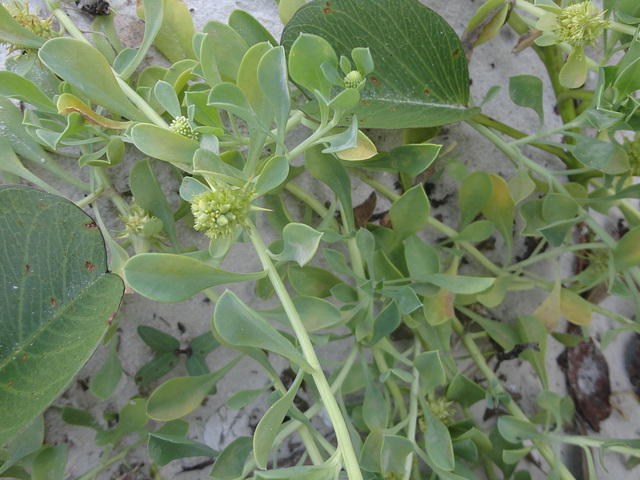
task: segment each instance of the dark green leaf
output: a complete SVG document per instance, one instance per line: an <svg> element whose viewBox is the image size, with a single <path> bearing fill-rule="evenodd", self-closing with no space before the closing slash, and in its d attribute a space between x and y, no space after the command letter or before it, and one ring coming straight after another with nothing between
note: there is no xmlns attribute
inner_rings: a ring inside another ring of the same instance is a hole
<svg viewBox="0 0 640 480"><path fill-rule="evenodd" d="M4 392L0 399L0 438L7 441L27 425L60 394L93 352L107 328L109 320L118 309L123 291L122 281L117 275L106 273L106 252L100 230L92 219L67 200L30 188L4 185L0 190L0 263L3 267L0 273L3 303L0 313L0 379Z"/></svg>
<svg viewBox="0 0 640 480"><path fill-rule="evenodd" d="M179 436L155 433L151 433L148 438L147 449L150 459L159 466L163 466L174 460L183 458L200 456L211 457L217 456L219 452L212 449L206 445L197 441L184 438Z"/></svg>
<svg viewBox="0 0 640 480"><path fill-rule="evenodd" d="M100 369L91 379L89 386L91 393L98 398L105 400L111 397L111 396L116 389L120 381L123 370L116 348L116 340L109 343L107 357L104 363Z"/></svg>
<svg viewBox="0 0 640 480"><path fill-rule="evenodd" d="M459 121L476 113L476 109L468 110L464 108L469 98L468 69L462 45L453 29L435 12L412 0L387 0L372 2L355 2L348 0L333 0L327 8L326 1L316 0L304 5L287 24L283 33L282 44L288 52L293 50L292 46L301 33L318 35L326 39L333 47L338 57L342 55L349 57L354 47L369 47L375 68L360 93L363 103L354 111L363 126L375 128L404 128L434 126ZM300 49L308 59L300 63L301 68L313 69L309 64L320 63L326 58L318 52ZM290 55L290 69L297 68L298 56ZM312 87L321 90L318 83L312 83ZM291 70L292 79L299 83Z"/></svg>
<svg viewBox="0 0 640 480"><path fill-rule="evenodd" d="M179 348L180 344L178 340L172 336L152 327L142 325L137 328L137 333L148 346L157 353L165 353L172 352Z"/></svg>
<svg viewBox="0 0 640 480"><path fill-rule="evenodd" d="M134 378L136 385L146 385L160 378L171 371L178 363L178 356L176 352L167 352L165 353L160 353L149 362L144 365L135 373ZM204 373L209 373L208 371Z"/></svg>
<svg viewBox="0 0 640 480"><path fill-rule="evenodd" d="M253 442L252 437L239 437L232 441L221 453L215 463L208 477L218 480L234 480L241 476L246 460L253 447Z"/></svg>
<svg viewBox="0 0 640 480"><path fill-rule="evenodd" d="M457 372L447 388L446 395L447 400L458 402L464 409L485 398L485 391L474 382L465 376Z"/></svg>
<svg viewBox="0 0 640 480"><path fill-rule="evenodd" d="M290 265L288 269L288 277L291 284L296 292L302 295L314 296L320 298L324 298L331 295L331 289L342 282L339 278L329 271L318 267L308 265L303 267L296 265Z"/></svg>
<svg viewBox="0 0 640 480"><path fill-rule="evenodd" d="M543 92L543 88L542 81L537 77L530 75L521 75L509 77L509 94L511 99L516 105L532 109L537 113L540 121L539 127L541 127L544 121L543 102L542 96Z"/></svg>

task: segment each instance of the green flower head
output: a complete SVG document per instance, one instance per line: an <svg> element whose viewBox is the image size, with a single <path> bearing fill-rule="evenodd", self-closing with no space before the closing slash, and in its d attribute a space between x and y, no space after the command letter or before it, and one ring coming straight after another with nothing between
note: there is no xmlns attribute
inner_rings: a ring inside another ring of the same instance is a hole
<svg viewBox="0 0 640 480"><path fill-rule="evenodd" d="M191 209L195 220L194 228L199 231L204 231L208 237L215 239L234 235L237 227L245 225L251 206L250 202L251 192L241 189L233 189L227 186L204 192L194 196L191 202Z"/></svg>
<svg viewBox="0 0 640 480"><path fill-rule="evenodd" d="M59 33L52 29L52 24L51 20L52 16L42 19L37 16L37 6L32 13L29 10L29 2L24 3L18 0L14 0L10 3L2 3L3 7L7 10L17 23L34 34L45 39L53 38L59 36ZM0 42L0 44L7 44L10 52L18 50L26 51L28 54L38 50L33 48L25 48L19 45L15 45L8 42Z"/></svg>
<svg viewBox="0 0 640 480"><path fill-rule="evenodd" d="M343 82L345 88L357 88L360 83L362 82L363 78L362 74L356 70L353 70L346 75Z"/></svg>
<svg viewBox="0 0 640 480"><path fill-rule="evenodd" d="M177 116L172 122L169 127L172 132L177 133L183 136L193 140L197 140L197 134L192 129L188 121L187 117L181 116Z"/></svg>
<svg viewBox="0 0 640 480"><path fill-rule="evenodd" d="M452 403L444 398L440 397L438 398L428 398L426 402L432 414L441 421L445 425L449 424L455 415L455 410L451 407ZM426 421L423 414L418 417L418 426L424 435L426 431Z"/></svg>
<svg viewBox="0 0 640 480"><path fill-rule="evenodd" d="M599 12L591 0L588 0L583 2L570 5L563 9L556 19L557 30L556 34L559 41L563 41L574 47L578 47L593 44L603 34L603 28L609 23L602 18L604 12Z"/></svg>
<svg viewBox="0 0 640 480"><path fill-rule="evenodd" d="M630 170L631 175L640 175L640 134L636 134L635 140L631 141L627 141L626 145L628 149L628 157L631 169Z"/></svg>

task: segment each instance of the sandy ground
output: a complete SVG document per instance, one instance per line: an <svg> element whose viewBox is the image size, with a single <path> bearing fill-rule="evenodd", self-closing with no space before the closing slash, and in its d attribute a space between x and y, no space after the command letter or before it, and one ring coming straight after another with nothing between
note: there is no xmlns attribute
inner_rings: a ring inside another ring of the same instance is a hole
<svg viewBox="0 0 640 480"><path fill-rule="evenodd" d="M88 409L98 419L106 410L119 410L138 390L133 380L134 373L152 358L152 352L136 334L137 325L148 325L162 330L179 339L184 347L194 337L208 330L213 307L201 294L178 305L156 303L136 295L128 295L122 306L118 346L125 373L115 394L107 401L97 401L82 385L102 366L107 350L101 346L80 373L78 379L54 404ZM514 56L510 52L518 39L509 29L503 29L496 39L475 49L470 63L471 91L475 103L479 104L493 84L501 86L502 92L483 108L484 112L526 132L534 132L538 121L533 112L513 105L508 96L508 78L513 75L531 74L546 80L542 65L532 51L526 51ZM243 360L218 386L218 394L208 398L205 405L186 418L192 423L188 438L204 442L215 449L222 449L233 437L250 434L265 409L265 394L242 412L228 410L224 403L237 390L262 387L268 382L253 361ZM610 366L613 403L619 407L602 425L601 436L632 438L638 435L638 403L631 393L628 377L623 367L623 350L629 336L622 336L604 352ZM455 151L470 170L481 169L499 173L509 179L515 170L489 143L464 124L446 126L435 142L448 146L456 142ZM69 448L68 478L76 478L99 463L102 450L93 444L93 430L63 424L57 411L46 413L47 441L53 443L65 442ZM211 19L226 21L233 9L244 9L256 17L278 39L282 29L275 2L271 0L187 0L197 30ZM521 396L520 403L527 414L535 411L535 398L541 386L529 365L517 360L503 364L500 370L510 391ZM471 17L481 0L421 0L444 17L460 35ZM445 223L455 226L458 222L456 183L446 179L436 184L430 200L450 199L441 206L433 209L432 215L441 215ZM508 320L522 314L531 314L544 297L543 291L532 294L508 296L505 303L492 312L493 317ZM160 469L162 477L189 480L206 478L210 467L176 475L185 468L198 463L198 458L173 462ZM246 245L237 245L224 263L239 271L259 270L259 261ZM564 348L550 337L547 359L551 388L562 394L565 390L564 375L557 365L556 357ZM141 23L134 17L132 0L114 0L111 4L119 10L118 25L130 32L131 42L135 41ZM609 453L606 458L608 474L597 465L600 479L618 479L631 475L623 468L621 457ZM401 142L399 132L376 131L368 133L380 149L389 149ZM559 117L553 112L554 100L549 85L545 80L545 128L559 125ZM221 347L208 356L209 368L216 369L233 358L234 352ZM606 307L628 316L632 315L632 304L611 298L604 301ZM141 473L148 468L139 464L148 462L145 449L141 447L128 456L129 465L137 465ZM249 304L259 305L251 285L230 287ZM590 330L595 339L612 326L609 320L596 315ZM354 178L354 206L369 196L370 188ZM344 358L347 345L335 345L332 351L320 350L321 358ZM527 150L535 160L551 167L561 168L557 161L539 153ZM187 233L185 244L205 245L199 235ZM325 191L304 176L305 187L323 196ZM120 464L96 477L102 480L112 478ZM127 190L126 175L114 179L118 189ZM74 20L85 21L86 17L69 6L70 14ZM536 479L546 477L532 465L531 472ZM571 258L563 259L563 268L571 269ZM542 268L538 273L551 277L552 271ZM501 251L499 238L495 250L487 255L497 254ZM377 211L387 210L388 205L381 201ZM570 452L574 462L578 463L579 452ZM268 226L262 225L268 239L272 234ZM143 392L150 392L156 383L143 388ZM181 365L174 373L187 374ZM108 205L104 201L100 206L107 211ZM170 172L164 171L159 174L166 178ZM608 226L613 227L613 222L605 219ZM130 478L148 478L141 474ZM524 247L520 243L515 254ZM295 450L296 445L284 446Z"/></svg>

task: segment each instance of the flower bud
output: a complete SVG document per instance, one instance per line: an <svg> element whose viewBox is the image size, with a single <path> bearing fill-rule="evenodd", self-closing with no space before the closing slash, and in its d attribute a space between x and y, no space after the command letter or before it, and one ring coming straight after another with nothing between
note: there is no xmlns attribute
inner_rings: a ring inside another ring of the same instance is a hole
<svg viewBox="0 0 640 480"><path fill-rule="evenodd" d="M235 189L228 186L217 188L213 191L207 191L193 197L191 204L191 209L195 220L194 228L199 231L204 231L209 238L215 239L227 236L233 236L237 227L246 223L248 213L251 207L250 200L250 192L242 189Z"/></svg>

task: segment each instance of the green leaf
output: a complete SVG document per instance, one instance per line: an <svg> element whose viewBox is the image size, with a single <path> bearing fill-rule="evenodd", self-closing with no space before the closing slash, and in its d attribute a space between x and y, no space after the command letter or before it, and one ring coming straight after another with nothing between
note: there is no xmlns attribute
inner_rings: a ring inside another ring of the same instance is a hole
<svg viewBox="0 0 640 480"><path fill-rule="evenodd" d="M273 442L286 415L293 403L294 398L304 377L304 372L300 370L295 381L284 396L283 396L270 407L257 425L253 439L253 448L256 465L263 470L267 468L267 463Z"/></svg>
<svg viewBox="0 0 640 480"><path fill-rule="evenodd" d="M101 430L100 426L90 412L86 410L79 409L68 406L63 407L61 417L64 422L70 425L75 425L88 427L99 431Z"/></svg>
<svg viewBox="0 0 640 480"><path fill-rule="evenodd" d="M146 344L157 353L168 353L180 348L180 342L172 336L152 327L141 325L136 329L138 334L144 342Z"/></svg>
<svg viewBox="0 0 640 480"><path fill-rule="evenodd" d="M154 86L154 94L156 98L165 110L174 118L181 116L181 112L180 103L177 95L173 87L168 83L160 79Z"/></svg>
<svg viewBox="0 0 640 480"><path fill-rule="evenodd" d="M535 426L530 421L510 416L503 416L498 419L498 430L505 440L512 443L517 443L527 439L543 439L545 436L539 432Z"/></svg>
<svg viewBox="0 0 640 480"><path fill-rule="evenodd" d="M200 442L184 438L179 436L155 433L150 433L148 438L147 449L151 461L160 466L163 466L174 460L183 458L200 456L209 457L215 457L220 453Z"/></svg>
<svg viewBox="0 0 640 480"><path fill-rule="evenodd" d="M492 197L482 209L482 212L487 219L495 224L496 228L503 238L507 248L506 256L510 259L513 242L513 223L515 207L514 201L511 197L506 181L501 177L495 174L490 174L493 185Z"/></svg>
<svg viewBox="0 0 640 480"><path fill-rule="evenodd" d="M283 143L291 104L286 64L285 53L283 47L277 47L266 52L263 56L258 66L257 75L258 82L267 99L270 103L275 115L275 120L278 127L278 137L281 143Z"/></svg>
<svg viewBox="0 0 640 480"><path fill-rule="evenodd" d="M226 402L226 406L231 410L236 410L241 409L247 406L257 399L261 395L266 391L272 387L272 384L269 384L264 387L258 389L248 390L242 390L235 393L228 398Z"/></svg>
<svg viewBox="0 0 640 480"><path fill-rule="evenodd" d="M483 171L475 171L467 176L464 180L458 192L461 217L461 228L463 228L473 221L491 199L493 194L493 182L491 176L487 173Z"/></svg>
<svg viewBox="0 0 640 480"><path fill-rule="evenodd" d="M527 169L521 166L520 166L516 174L508 183L508 189L514 203L517 204L526 199L535 189L535 183L530 177Z"/></svg>
<svg viewBox="0 0 640 480"><path fill-rule="evenodd" d="M373 327L373 332L370 344L372 346L391 333L400 325L401 319L400 310L396 301L391 301L388 306L379 313L375 319Z"/></svg>
<svg viewBox="0 0 640 480"><path fill-rule="evenodd" d="M104 363L100 369L91 379L89 386L91 393L98 398L104 400L109 399L116 389L120 381L123 371L116 348L116 341L111 341L109 347L107 357Z"/></svg>
<svg viewBox="0 0 640 480"><path fill-rule="evenodd" d="M33 423L26 428L8 444L6 450L4 450L4 459L2 465L0 465L0 475L8 470L12 466L23 458L40 449L42 446L44 438L44 421L43 416L39 416ZM0 445L5 445L4 438L0 443Z"/></svg>
<svg viewBox="0 0 640 480"><path fill-rule="evenodd" d="M49 97L45 95L35 83L24 77L8 71L0 71L0 95L4 95L13 98L29 103L40 110L53 113L57 112L56 106Z"/></svg>
<svg viewBox="0 0 640 480"><path fill-rule="evenodd" d="M269 251L269 255L275 260L280 261L294 261L303 266L311 260L315 254L321 238L323 234L304 224L296 223L290 223L283 228L283 242L284 244L282 252L275 254Z"/></svg>
<svg viewBox="0 0 640 480"><path fill-rule="evenodd" d="M136 147L145 154L158 159L173 163L184 164L191 164L195 153L199 146L197 142L167 129L151 124L142 123L134 126L131 131L131 138Z"/></svg>
<svg viewBox="0 0 640 480"><path fill-rule="evenodd" d="M421 382L421 392L426 393L437 387L446 384L446 374L442 363L438 351L431 351L419 354L414 359L413 364L420 374Z"/></svg>
<svg viewBox="0 0 640 480"><path fill-rule="evenodd" d="M142 62L145 58L161 27L165 8L164 7L168 0L143 0L144 16L144 35L140 46L135 55L128 64L125 69L120 72L120 77L124 79L129 78Z"/></svg>
<svg viewBox="0 0 640 480"><path fill-rule="evenodd" d="M247 44L239 34L231 27L219 21L210 21L203 27L202 32L211 34L216 65L223 81L228 82L235 82L242 59L249 48Z"/></svg>
<svg viewBox="0 0 640 480"><path fill-rule="evenodd" d="M381 465L383 474L390 472L395 472L398 474L403 475L406 470L406 460L411 453L412 455L414 448L414 443L407 439L407 438L396 435L384 435L380 456L381 456Z"/></svg>
<svg viewBox="0 0 640 480"><path fill-rule="evenodd" d="M33 462L31 477L32 480L64 480L67 461L67 446L63 444L58 446L47 446L39 452Z"/></svg>
<svg viewBox="0 0 640 480"><path fill-rule="evenodd" d="M573 133L568 134L575 139L577 144L570 151L578 161L587 166L606 173L613 174L618 174L626 172L629 168L629 162L627 154L621 146L613 143L586 136Z"/></svg>
<svg viewBox="0 0 640 480"><path fill-rule="evenodd" d="M258 120L264 128L270 129L275 114L272 103L269 98L271 92L263 90L259 82L258 75L258 67L259 63L266 52L273 48L269 43L263 42L250 47L245 54L238 69L236 84L244 93L248 101Z"/></svg>
<svg viewBox="0 0 640 480"><path fill-rule="evenodd" d="M162 17L162 23L160 29L155 37L154 45L173 63L177 62L184 59L196 59L192 47L192 41L195 31L191 15L188 7L185 2L178 0L163 0L164 11ZM147 22L145 14L140 16Z"/></svg>
<svg viewBox="0 0 640 480"><path fill-rule="evenodd" d="M291 284L296 292L302 295L306 295L321 298L327 297L331 295L331 289L342 282L339 278L329 271L318 267L308 265L303 267L296 265L290 265L288 269L288 277Z"/></svg>
<svg viewBox="0 0 640 480"><path fill-rule="evenodd" d="M253 192L257 195L262 195L277 188L284 183L288 176L289 172L289 164L286 156L279 155L271 158L266 164L260 173Z"/></svg>
<svg viewBox="0 0 640 480"><path fill-rule="evenodd" d="M160 378L170 372L178 363L178 356L176 352L167 352L165 353L160 353L149 362L144 365L135 373L134 378L136 385L146 385ZM209 373L208 369L207 371L203 373Z"/></svg>
<svg viewBox="0 0 640 480"><path fill-rule="evenodd" d="M347 167L364 168L373 171L386 171L394 173L401 172L405 173L411 176L417 176L429 167L436 158L442 146L433 144L400 145L389 152L383 152L365 160L350 161L344 164Z"/></svg>
<svg viewBox="0 0 640 480"><path fill-rule="evenodd" d="M389 215L393 228L395 240L398 243L420 230L427 224L430 214L430 205L422 184L418 184L403 194L401 198L392 205L389 211Z"/></svg>
<svg viewBox="0 0 640 480"><path fill-rule="evenodd" d="M434 274L432 275L423 275L419 277L419 280L423 280L458 294L471 294L481 292L491 287L496 279L489 277L480 277L444 274Z"/></svg>
<svg viewBox="0 0 640 480"><path fill-rule="evenodd" d="M267 272L246 273L234 273L221 270L211 267L195 259L186 256L160 253L138 254L128 260L123 270L127 284L139 293L153 300L170 303L177 303L185 300L208 287L224 284L256 280L265 276Z"/></svg>
<svg viewBox="0 0 640 480"><path fill-rule="evenodd" d="M149 159L138 161L134 166L129 176L129 185L136 201L144 210L149 211L151 215L161 220L163 229L167 234L176 249L180 246L175 226L174 215L164 194L161 185L151 167Z"/></svg>
<svg viewBox="0 0 640 480"><path fill-rule="evenodd" d="M324 74L322 66L324 64L337 68L338 64L336 54L330 43L320 36L307 34L298 30L287 39L288 46L286 46L283 32L283 45L288 52L289 60L289 74L292 80L296 83L312 92L317 91L325 97L329 97L331 89L331 83Z"/></svg>
<svg viewBox="0 0 640 480"><path fill-rule="evenodd" d="M462 374L461 373L457 373L448 385L446 393L446 399L451 401L458 402L464 408L468 407L485 398L486 391L483 389L474 382Z"/></svg>
<svg viewBox="0 0 640 480"><path fill-rule="evenodd" d="M96 49L85 42L67 37L59 37L47 41L39 51L40 60L57 75L69 82L93 102L111 111L135 121L144 121L145 117L140 112L128 99L122 91L108 62ZM86 67L91 64L91 68Z"/></svg>
<svg viewBox="0 0 640 480"><path fill-rule="evenodd" d="M108 444L114 445L123 437L132 433L140 431L146 424L148 420L148 416L145 412L147 401L137 395L128 401L121 409L118 416L118 422L115 429L111 430L103 430L98 432L95 437L95 445L102 446Z"/></svg>
<svg viewBox="0 0 640 480"><path fill-rule="evenodd" d="M258 43L265 42L269 42L273 47L277 47L278 43L269 32L261 23L248 13L242 10L234 10L230 15L228 21L228 25L236 31L241 36L248 46L252 46Z"/></svg>
<svg viewBox="0 0 640 480"><path fill-rule="evenodd" d="M0 137L0 170L19 176L29 181L50 193L62 196L62 194L25 168L20 161L14 152L10 144L2 137ZM0 122L0 127L2 127L1 120Z"/></svg>
<svg viewBox="0 0 640 480"><path fill-rule="evenodd" d="M329 186L340 202L341 206L341 210L344 214L342 220L349 231L355 230L355 226L353 216L353 208L351 194L351 183L347 171L337 159L332 155L325 154L321 152L321 147L316 146L311 148L305 152L305 160L307 168L312 175L316 178Z"/></svg>
<svg viewBox="0 0 640 480"><path fill-rule="evenodd" d="M119 306L123 290L122 281L117 275L106 273L106 252L100 230L92 219L73 204L61 198L31 188L15 186L1 186L0 191L0 263L3 267L0 272L3 306L0 312L0 384L4 390L0 398L0 438L7 441L30 423L61 393L94 351Z"/></svg>
<svg viewBox="0 0 640 480"><path fill-rule="evenodd" d="M235 365L243 357L239 354L237 357L219 370L205 375L173 378L165 382L152 393L147 402L146 413L152 419L160 421L168 421L183 417L197 408L212 389Z"/></svg>
<svg viewBox="0 0 640 480"><path fill-rule="evenodd" d="M542 322L536 316L522 315L517 318L517 328L521 338L521 343L538 342L539 351L528 349L521 354L521 358L531 363L542 385L543 389L548 390L549 388L545 359L546 355L547 337L547 330Z"/></svg>
<svg viewBox="0 0 640 480"><path fill-rule="evenodd" d="M516 105L532 109L537 113L540 121L539 128L542 126L544 120L543 103L542 95L543 93L543 85L541 80L537 77L530 75L521 75L509 77L509 94L511 99Z"/></svg>
<svg viewBox="0 0 640 480"><path fill-rule="evenodd" d="M479 220L468 225L461 230L459 234L453 238L457 241L480 242L485 240L491 236L495 229L495 225L491 222L484 220Z"/></svg>
<svg viewBox="0 0 640 480"><path fill-rule="evenodd" d="M221 453L214 464L208 477L218 480L234 480L241 476L243 471L246 460L253 447L253 441L252 437L238 437L229 444Z"/></svg>
<svg viewBox="0 0 640 480"><path fill-rule="evenodd" d="M425 446L427 453L436 466L446 471L453 471L455 464L452 442L448 429L431 411L424 399L420 396L419 400L425 418L426 426L424 438Z"/></svg>
<svg viewBox="0 0 640 480"><path fill-rule="evenodd" d="M615 266L616 271L622 271L640 265L640 227L635 227L626 233L617 243L613 251Z"/></svg>
<svg viewBox="0 0 640 480"><path fill-rule="evenodd" d="M326 95L318 85L324 83L315 68L326 59L336 65L335 57L321 54L329 49L319 51L293 46L301 33L319 35L328 41L337 55L349 57L355 47L369 47L375 68L360 93L362 102L354 111L363 126L374 128L411 128L441 125L462 120L475 114L478 110L465 108L469 98L468 70L463 48L454 30L435 12L412 0L387 0L372 2L355 2L348 0L333 0L328 7L325 1L315 0L303 6L285 27L281 43L289 53L289 62L292 79L309 89L316 88ZM311 87L297 80L293 73L295 69L313 71L318 80Z"/></svg>
<svg viewBox="0 0 640 480"><path fill-rule="evenodd" d="M212 322L212 329L217 336L232 346L251 347L269 350L286 358L308 371L313 370L307 362L291 343L253 310L246 305L232 292L227 290L221 296L216 305Z"/></svg>
<svg viewBox="0 0 640 480"><path fill-rule="evenodd" d="M387 427L389 412L383 394L374 382L370 374L366 371L365 376L366 381L365 386L365 393L363 403L363 416L366 426L371 430L380 429L384 429Z"/></svg>
<svg viewBox="0 0 640 480"><path fill-rule="evenodd" d="M5 5L0 5L0 41L24 47L39 48L45 43L44 39L36 35L18 23L4 6Z"/></svg>

